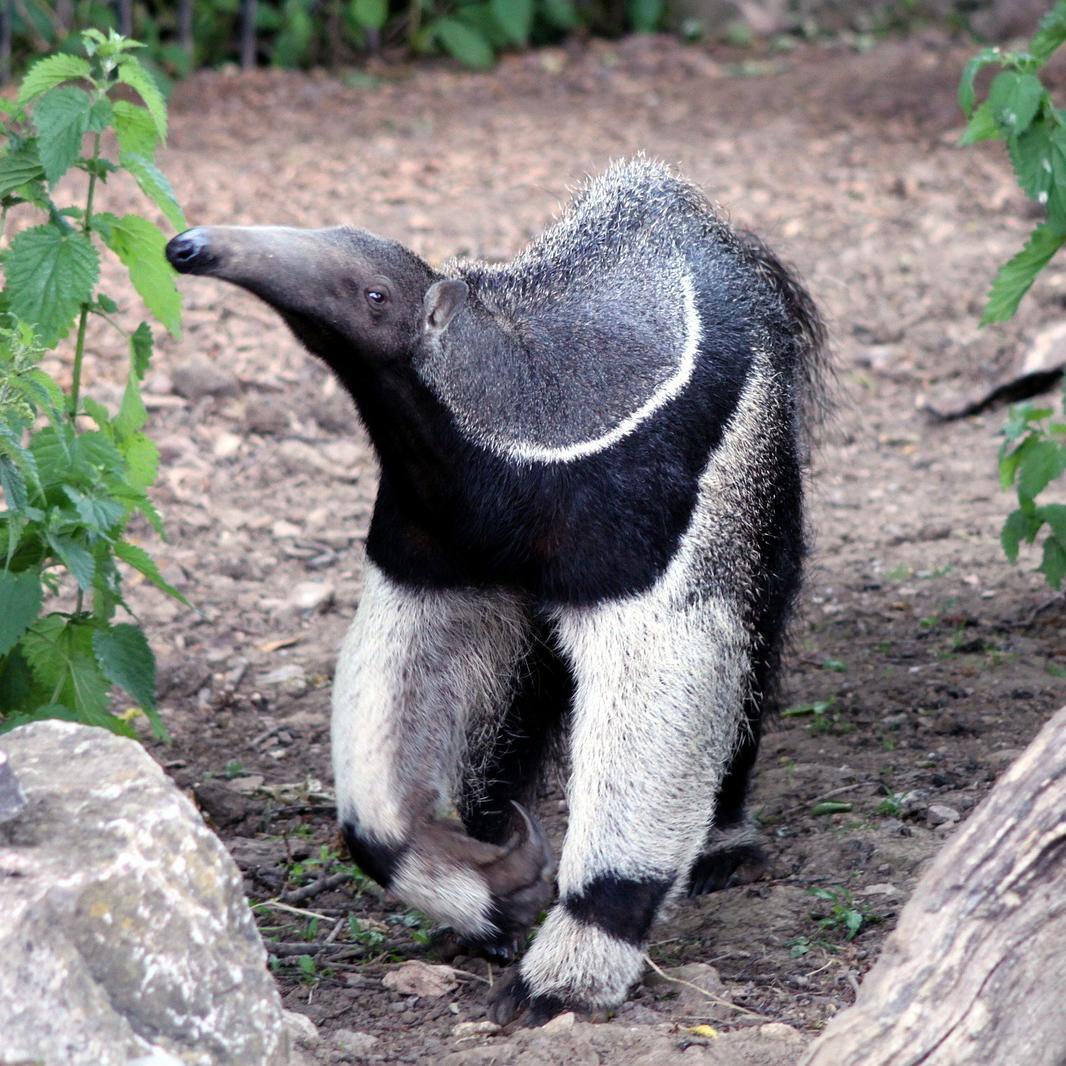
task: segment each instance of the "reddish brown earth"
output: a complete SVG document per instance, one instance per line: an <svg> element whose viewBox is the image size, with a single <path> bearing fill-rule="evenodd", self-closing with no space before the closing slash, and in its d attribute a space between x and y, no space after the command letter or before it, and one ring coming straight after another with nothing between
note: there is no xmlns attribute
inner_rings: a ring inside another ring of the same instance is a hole
<svg viewBox="0 0 1066 1066"><path fill-rule="evenodd" d="M1001 410L952 424L933 424L917 405L922 397L966 392L1016 361L1039 330L1063 318L1066 266L1053 263L1013 324L983 332L976 326L983 290L1033 222L1000 149L960 150L954 90L969 48L934 38L883 43L864 56L836 44L753 61L654 38L510 57L489 75L428 67L349 79L277 73L200 75L176 91L172 135L163 163L193 223L356 224L402 240L433 261L458 253L507 258L549 220L568 188L613 157L643 150L671 161L799 267L830 319L840 380L838 413L817 458L811 495L815 536L805 600L787 667L787 707L829 703L823 713L784 717L766 738L753 799L772 857L766 878L683 906L656 930L650 954L660 967L710 963L725 982L722 998L811 1035L849 1002L926 862L952 830L938 804L964 817L1064 697L1063 605L1028 568L1007 565L996 541L1010 499L997 488L995 461ZM162 344L148 382L154 430L165 458L157 498L172 540L155 548L167 574L198 606L193 614L140 587L133 596L159 656L162 706L175 743L151 748L180 784L195 791L246 874L249 897L266 902L338 867L329 798L328 701L335 650L360 597L363 540L377 480L373 458L348 403L268 310L228 287L189 279L185 336ZM530 1046L486 1036L457 1041L453 1026L483 1018L491 973L482 962L459 959L460 985L445 996L412 999L381 984L399 960L423 956L420 920L364 882L350 882L295 904L321 917L263 907L263 934L286 945L276 973L288 1007L310 1016L325 1036L313 1053L318 1061L432 1062L469 1047L468 1061L540 1061ZM644 1026L692 1061L716 1042L687 1028L711 1020L723 1032L759 1021L674 984L645 984L609 1026ZM110 336L96 334L89 385L97 395L118 397L122 361ZM811 888L831 889L866 921L849 943ZM638 1062L637 1052L586 1041L555 1060ZM327 597L316 609L298 607L293 590L310 581ZM343 1028L379 1038L364 1055L350 1038L328 1036ZM557 786L542 804L557 832L563 819ZM825 799L849 805L838 814L814 813ZM127 192L114 187L105 206L124 208ZM763 1062L750 1048L728 1061Z"/></svg>

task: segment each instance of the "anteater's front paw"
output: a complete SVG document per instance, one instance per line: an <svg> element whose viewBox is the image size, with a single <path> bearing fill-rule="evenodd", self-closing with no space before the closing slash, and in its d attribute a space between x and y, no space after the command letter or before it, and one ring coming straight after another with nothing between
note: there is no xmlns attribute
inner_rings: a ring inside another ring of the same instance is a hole
<svg viewBox="0 0 1066 1066"><path fill-rule="evenodd" d="M553 899L555 865L548 840L538 821L516 802L515 807L521 818L521 826L514 838L489 861L479 865L492 899L492 920L500 935L484 942L502 958L511 959L526 934L543 911L547 909ZM509 955L504 955L507 944L513 945ZM487 949L483 946L481 950L484 955Z"/></svg>
<svg viewBox="0 0 1066 1066"><path fill-rule="evenodd" d="M517 1021L528 1027L540 1026L570 1008L562 999L551 996L533 996L519 971L516 967L509 975L497 983L490 994L488 1017L498 1025L505 1026Z"/></svg>
<svg viewBox="0 0 1066 1066"><path fill-rule="evenodd" d="M520 819L519 829L506 845L496 846L466 838L453 843L453 848L462 847L470 864L484 884L488 897L488 904L481 930L458 932L449 925L435 931L433 946L435 953L446 959L462 954L481 956L498 965L509 965L524 946L528 931L551 903L554 895L554 861L546 836L536 819L515 803Z"/></svg>

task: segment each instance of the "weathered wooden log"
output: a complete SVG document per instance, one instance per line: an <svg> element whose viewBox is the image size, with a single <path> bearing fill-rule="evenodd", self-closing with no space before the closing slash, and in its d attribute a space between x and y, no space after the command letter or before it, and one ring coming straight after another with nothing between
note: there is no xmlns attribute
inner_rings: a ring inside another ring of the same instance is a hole
<svg viewBox="0 0 1066 1066"><path fill-rule="evenodd" d="M862 984L855 1004L832 1021L804 1058L800 1066L1014 1066L1062 1066L1066 1061L1066 711L1064 707L1046 726L937 857L916 888L880 958Z"/></svg>

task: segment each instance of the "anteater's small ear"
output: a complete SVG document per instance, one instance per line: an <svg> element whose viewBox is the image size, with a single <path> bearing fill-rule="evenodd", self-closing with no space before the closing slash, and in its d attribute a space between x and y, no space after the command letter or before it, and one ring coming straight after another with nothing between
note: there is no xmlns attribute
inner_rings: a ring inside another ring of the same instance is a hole
<svg viewBox="0 0 1066 1066"><path fill-rule="evenodd" d="M439 333L445 330L455 315L466 303L469 291L466 282L455 279L435 282L427 291L424 301L424 327L429 332Z"/></svg>

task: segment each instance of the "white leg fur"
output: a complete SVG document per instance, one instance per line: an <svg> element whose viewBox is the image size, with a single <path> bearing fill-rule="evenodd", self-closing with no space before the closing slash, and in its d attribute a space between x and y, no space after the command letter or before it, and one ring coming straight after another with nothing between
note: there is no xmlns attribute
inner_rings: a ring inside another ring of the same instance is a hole
<svg viewBox="0 0 1066 1066"><path fill-rule="evenodd" d="M479 934L492 927L487 916L491 901L483 878L444 855L431 855L433 835L416 832L428 817L448 814L464 761L485 756L471 747L490 745L508 698L516 663L529 647L529 628L523 604L510 593L418 591L397 585L367 560L364 595L342 646L333 688L332 749L338 817L382 844L398 847L415 843L400 861L391 886L395 893L463 932Z"/></svg>
<svg viewBox="0 0 1066 1066"><path fill-rule="evenodd" d="M571 742L572 774L568 789L570 820L559 869L560 897L578 896L598 877L672 881L667 901L684 890L688 872L703 848L714 813L714 798L743 724L743 706L750 682L751 638L743 610L752 566L745 546L752 542L744 523L751 522L750 481L773 455L773 391L765 361L758 361L724 438L702 475L697 509L669 569L649 591L620 600L588 607L556 609L559 644L572 663L576 686ZM640 973L642 950L564 912L560 903L545 922L521 968L529 992L593 1006L617 1005Z"/></svg>

